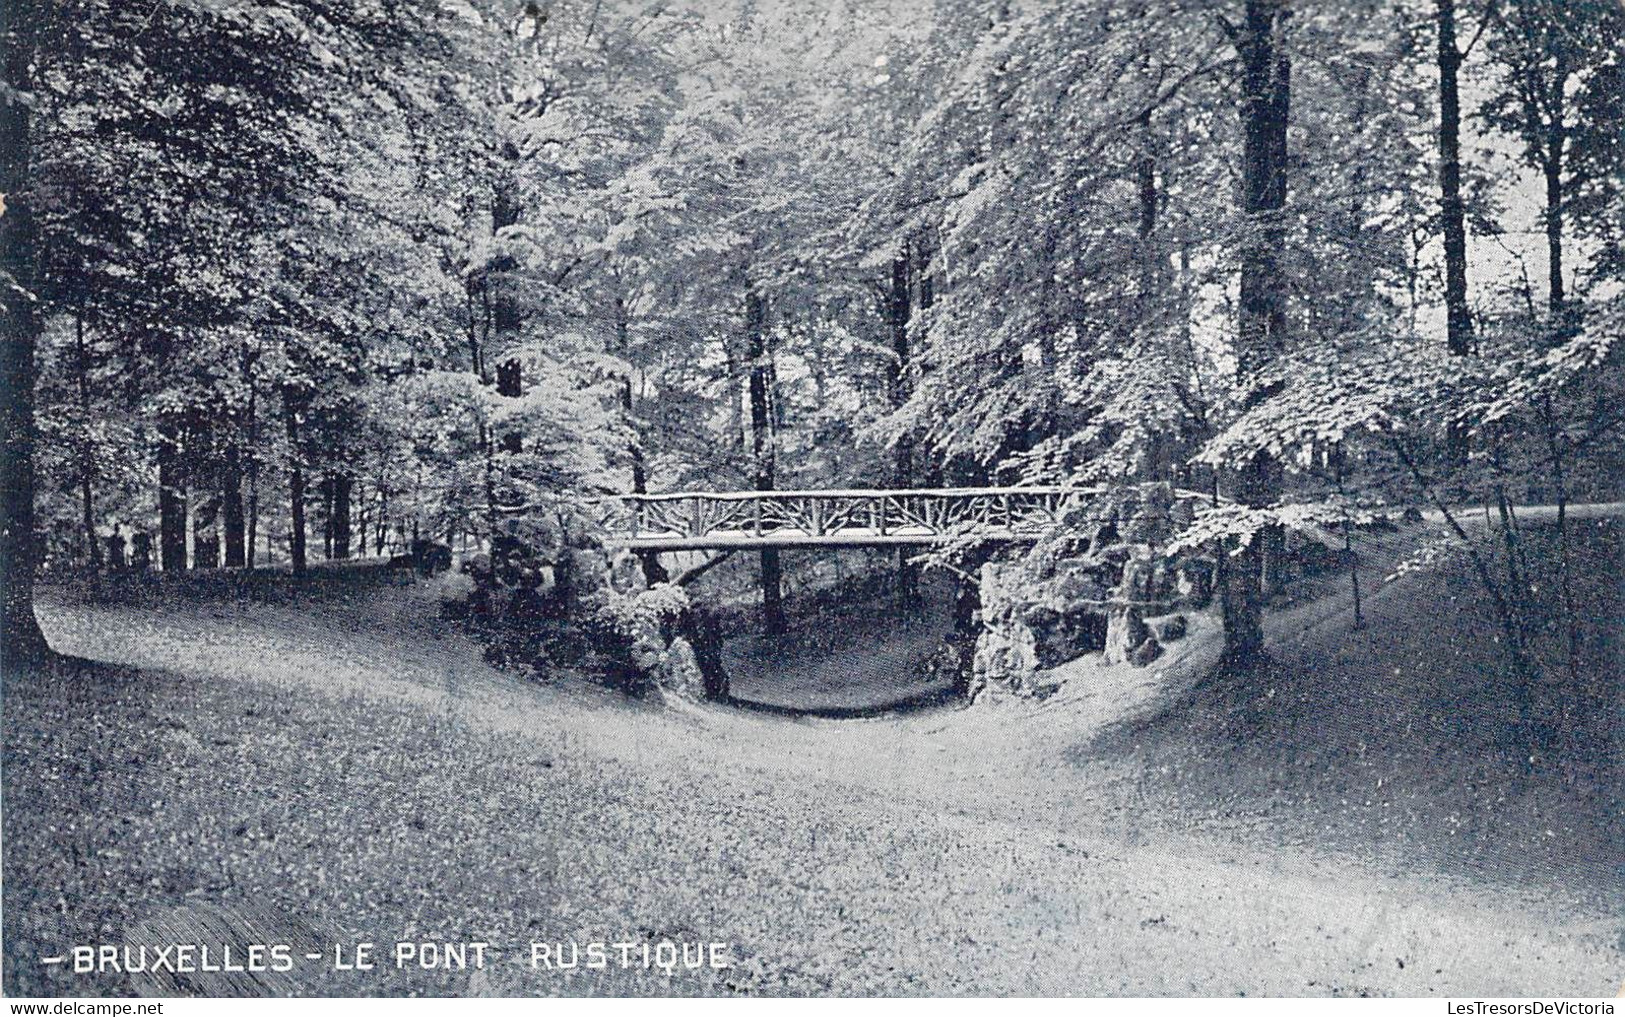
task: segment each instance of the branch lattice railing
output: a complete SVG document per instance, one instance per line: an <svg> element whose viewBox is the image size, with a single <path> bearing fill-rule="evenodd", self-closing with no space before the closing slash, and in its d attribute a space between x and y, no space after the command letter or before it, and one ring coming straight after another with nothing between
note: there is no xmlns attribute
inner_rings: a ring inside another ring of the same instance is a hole
<svg viewBox="0 0 1625 1017"><path fill-rule="evenodd" d="M684 550L811 546L868 546L945 543L961 540L1023 541L1037 538L1058 523L1061 513L1077 501L1099 497L1106 488L1013 487L944 489L703 492L622 495L617 498L621 509L611 523L612 542L625 548L651 550Z"/></svg>

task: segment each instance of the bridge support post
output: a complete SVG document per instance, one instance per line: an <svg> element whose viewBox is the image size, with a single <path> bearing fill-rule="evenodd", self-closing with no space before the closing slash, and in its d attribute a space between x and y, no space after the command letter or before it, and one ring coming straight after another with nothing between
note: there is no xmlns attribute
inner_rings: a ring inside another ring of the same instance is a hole
<svg viewBox="0 0 1625 1017"><path fill-rule="evenodd" d="M955 691L959 695L968 697L974 687L974 661L982 632L980 570L979 566L973 574L962 574L955 577L954 591L952 644L959 650L958 673Z"/></svg>
<svg viewBox="0 0 1625 1017"><path fill-rule="evenodd" d="M897 593L899 609L906 611L911 610L920 604L919 575L919 568L909 560L913 551L911 547L903 546L898 548L897 557Z"/></svg>
<svg viewBox="0 0 1625 1017"><path fill-rule="evenodd" d="M782 572L778 549L765 549L760 552L764 631L768 636L782 635L787 629L782 599Z"/></svg>
<svg viewBox="0 0 1625 1017"><path fill-rule="evenodd" d="M670 576L660 560L660 555L658 551L639 551L638 554L645 583L650 586L670 581Z"/></svg>

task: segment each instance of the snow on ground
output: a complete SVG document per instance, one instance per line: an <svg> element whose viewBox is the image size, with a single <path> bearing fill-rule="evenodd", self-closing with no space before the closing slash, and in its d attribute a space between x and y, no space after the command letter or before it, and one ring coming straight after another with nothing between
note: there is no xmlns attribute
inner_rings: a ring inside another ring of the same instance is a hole
<svg viewBox="0 0 1625 1017"><path fill-rule="evenodd" d="M129 605L47 596L41 616L57 649L104 663L9 679L5 704L5 969L7 992L129 991L117 978L85 985L34 961L77 941L115 941L132 927L192 906L271 914L293 934L325 941L486 938L509 950L486 974L301 975L300 989L330 992L758 992L1611 995L1624 977L1617 786L1594 774L1585 795L1555 778L1516 782L1484 751L1486 688L1465 688L1463 675L1498 673L1484 631L1439 604L1476 610L1462 577L1412 577L1370 594L1371 628L1352 633L1333 589L1271 622L1280 667L1255 688L1213 687L1203 676L1213 637L1202 628L1145 672L1071 664L1055 697L853 720L797 719L706 706L671 711L570 684L531 685L487 666L466 636L432 617L432 593L375 578L249 598L160 596ZM527 970L529 941L620 937L728 940L738 966L715 977ZM1594 591L1602 624L1618 615L1617 584ZM1594 542L1599 555L1618 553L1612 528Z"/></svg>

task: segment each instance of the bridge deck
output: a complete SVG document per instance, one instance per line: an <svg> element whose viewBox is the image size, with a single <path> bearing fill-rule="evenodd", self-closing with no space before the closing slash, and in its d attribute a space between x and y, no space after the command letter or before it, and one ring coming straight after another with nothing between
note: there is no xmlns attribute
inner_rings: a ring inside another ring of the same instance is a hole
<svg viewBox="0 0 1625 1017"><path fill-rule="evenodd" d="M894 546L917 546L946 543L968 539L1011 543L1035 540L1039 534L1017 532L1000 529L953 534L932 533L925 530L882 533L849 528L834 534L810 534L790 532L771 532L758 536L746 530L718 531L696 536L676 534L617 534L611 537L610 546L636 550L677 551L698 550L791 549L799 547L852 548Z"/></svg>
<svg viewBox="0 0 1625 1017"><path fill-rule="evenodd" d="M626 495L619 498L622 511L612 528L610 544L628 549L662 551L925 545L967 540L1011 542L1032 541L1054 526L1063 511L1076 501L1099 496L1104 488L1017 487L942 489L708 492Z"/></svg>

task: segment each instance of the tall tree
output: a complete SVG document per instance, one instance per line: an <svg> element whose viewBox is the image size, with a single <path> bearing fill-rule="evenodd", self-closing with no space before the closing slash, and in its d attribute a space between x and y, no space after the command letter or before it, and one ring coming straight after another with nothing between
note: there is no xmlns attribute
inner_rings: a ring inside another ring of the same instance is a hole
<svg viewBox="0 0 1625 1017"><path fill-rule="evenodd" d="M905 241L899 252L891 260L889 290L885 298L892 357L887 362L887 385L892 410L897 410L907 403L910 351L910 324L912 304L909 244ZM910 561L911 549L904 547L898 550L897 576L899 600L905 608L919 601L919 569ZM892 484L899 488L908 488L914 485L914 460L911 434L897 435L894 444Z"/></svg>
<svg viewBox="0 0 1625 1017"><path fill-rule="evenodd" d="M1241 256L1236 375L1244 406L1254 406L1270 395L1267 371L1286 348L1287 321L1281 263L1285 235L1290 99L1290 59L1283 36L1292 11L1282 0L1247 0L1242 23L1230 29L1241 59L1243 152L1241 197L1245 231ZM1247 541L1226 562L1223 598L1226 658L1240 668L1254 667L1263 654L1262 612L1265 562L1277 528L1271 527ZM1272 506L1281 494L1281 468L1269 451L1259 449L1231 477L1232 497L1255 510Z"/></svg>
<svg viewBox="0 0 1625 1017"><path fill-rule="evenodd" d="M1445 292L1448 348L1453 355L1466 356L1472 349L1472 322L1468 304L1465 205L1462 195L1460 143L1461 113L1458 77L1463 58L1457 39L1455 0L1435 0L1439 94L1438 140L1440 204L1445 264Z"/></svg>
<svg viewBox="0 0 1625 1017"><path fill-rule="evenodd" d="M35 426L33 404L40 322L36 306L37 258L32 166L31 67L46 5L24 0L0 9L0 43L4 48L5 93L0 99L0 222L0 302L5 314L4 342L0 342L0 439L3 443L5 476L0 481L0 580L5 586L0 607L0 673L8 674L16 667L41 660L49 651L33 609L33 576L35 567L34 482Z"/></svg>
<svg viewBox="0 0 1625 1017"><path fill-rule="evenodd" d="M775 486L775 437L769 411L769 396L772 380L772 360L767 344L767 302L753 285L747 284L745 315L746 350L749 366L749 394L754 488L759 491L772 491ZM765 631L770 635L781 634L787 628L782 599L782 569L778 550L769 548L760 552L760 569Z"/></svg>
<svg viewBox="0 0 1625 1017"><path fill-rule="evenodd" d="M1613 167L1570 158L1575 148L1594 149L1593 137L1614 137L1602 145L1617 144L1618 133L1625 128L1625 97L1621 97L1619 65L1625 60L1625 12L1613 0L1508 0L1491 40L1491 52L1500 72L1497 90L1485 101L1484 110L1491 122L1521 141L1523 162L1539 174L1544 190L1543 226L1547 244L1547 305L1553 320L1564 318L1566 298L1564 220L1570 198L1595 183L1588 171L1599 169L1611 179Z"/></svg>

